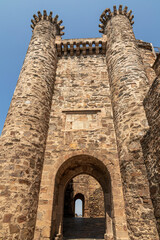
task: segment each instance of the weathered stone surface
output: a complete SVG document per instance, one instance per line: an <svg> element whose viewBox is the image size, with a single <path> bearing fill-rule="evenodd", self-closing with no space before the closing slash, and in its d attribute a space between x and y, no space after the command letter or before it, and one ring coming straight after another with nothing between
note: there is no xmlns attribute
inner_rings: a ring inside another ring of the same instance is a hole
<svg viewBox="0 0 160 240"><path fill-rule="evenodd" d="M144 70L146 74L149 81L149 85L151 85L153 82L156 76L155 69L154 71L153 66L155 63L155 54L152 49L152 47L150 43L148 43L141 41L137 40L139 41L136 41L136 42L138 46L141 57L143 62Z"/></svg>
<svg viewBox="0 0 160 240"><path fill-rule="evenodd" d="M152 205L151 201L146 204L144 201L150 198L149 188L142 150L140 143L141 138L148 129L148 125L143 106L143 100L148 88L149 83L135 39L130 22L128 20L125 15L118 15L111 18L108 22L104 31L107 37L106 57L107 61L109 81L110 85L113 114L120 164L121 170L121 174L123 181L123 186L127 219L129 234L131 239L159 239L156 229L156 224Z"/></svg>
<svg viewBox="0 0 160 240"><path fill-rule="evenodd" d="M0 176L2 186L1 189L1 206L5 206L4 211L3 227L1 231L2 239L22 239L21 235L21 231L25 231L27 232L25 240L32 239L36 216L38 198L41 175L46 138L47 134L51 103L53 91L56 66L56 52L54 43L55 39L55 32L54 25L47 21L40 21L35 27L33 34L27 53L19 78L10 107L5 123L0 140L0 150L1 154L0 159L3 161L1 165L3 172Z"/></svg>
<svg viewBox="0 0 160 240"><path fill-rule="evenodd" d="M149 180L150 188L150 193L152 201L154 207L155 217L156 217L159 234L160 236L160 78L156 78L151 87L145 98L144 102L144 106L146 113L147 118L150 125L150 128L147 133L142 140L142 144L145 161L146 166L147 170L147 175Z"/></svg>
<svg viewBox="0 0 160 240"><path fill-rule="evenodd" d="M118 158L117 153L116 143L111 105L109 85L105 60L105 56L101 55L91 55L83 56L63 57L58 60L55 85L47 140L41 186L39 200L48 200L48 204L38 205L38 216L36 226L36 232L34 238L37 239L43 227L43 222L48 223L48 227L53 228L53 236L62 232L61 227L61 223L63 216L62 208L64 196L63 190L59 189L72 179L75 175L82 174L88 174L94 177L98 180L102 187L105 200L102 204L105 204L107 219L107 223L108 227L106 231L113 236L112 223L110 219L112 208L113 208L115 220L114 224L119 239L128 239L124 208L123 196ZM111 204L110 180L104 180L106 173L103 173L107 167L113 186L112 190L113 201ZM53 209L54 213L50 215L48 209ZM80 193L83 193L80 185L79 187ZM47 220L52 218L52 224ZM94 193L94 200L96 201L96 197ZM55 188L52 187L55 181Z"/></svg>
<svg viewBox="0 0 160 240"><path fill-rule="evenodd" d="M155 62L154 61L153 70L154 68L156 75L157 73L158 78L160 75L160 55L159 53Z"/></svg>
<svg viewBox="0 0 160 240"><path fill-rule="evenodd" d="M10 234L19 233L20 229L19 229L18 225L10 224L9 228L10 226Z"/></svg>
<svg viewBox="0 0 160 240"><path fill-rule="evenodd" d="M11 219L12 215L13 214L5 214L3 220L4 223L9 223Z"/></svg>

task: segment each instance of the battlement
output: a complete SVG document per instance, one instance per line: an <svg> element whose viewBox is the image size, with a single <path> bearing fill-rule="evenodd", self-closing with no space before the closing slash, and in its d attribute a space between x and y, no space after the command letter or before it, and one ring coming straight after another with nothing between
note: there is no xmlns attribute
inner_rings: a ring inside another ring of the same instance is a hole
<svg viewBox="0 0 160 240"><path fill-rule="evenodd" d="M132 21L134 17L135 16L130 14L132 14L132 10L130 10L127 12L128 7L126 5L122 11L122 5L119 5L119 7L118 11L115 5L113 7L113 12L111 12L110 8L106 8L103 12L100 17L100 22L103 24L99 24L100 29L101 28L99 31L100 33L104 33L104 30L106 26L108 21L113 17L117 15L122 15L126 16L129 20L132 26L134 23L134 21Z"/></svg>
<svg viewBox="0 0 160 240"><path fill-rule="evenodd" d="M99 38L91 38L71 39L66 39L62 40L61 38L57 37L56 40L56 45L58 56L58 57L67 56L77 56L84 55L82 56L89 55L100 55L98 54L104 55L106 54L106 50L107 38L104 34L103 37ZM139 48L146 49L150 51L153 51L153 48L151 43L148 43L141 40L136 40L136 42Z"/></svg>
<svg viewBox="0 0 160 240"><path fill-rule="evenodd" d="M63 21L62 20L58 21L58 17L60 16L56 15L53 19L52 17L52 13L53 15L52 10L49 15L47 15L47 11L45 9L43 12L43 16L40 11L36 12L38 13L38 16L34 14L33 16L34 20L33 19L31 20L32 24L31 23L31 27L34 31L34 29L38 22L42 21L43 20L49 21L50 22L56 26L57 34L58 35L62 36L63 34L64 36L64 32L61 31L66 27L62 26L61 25Z"/></svg>
<svg viewBox="0 0 160 240"><path fill-rule="evenodd" d="M59 57L68 55L72 56L77 55L75 56L84 55L90 55L97 54L95 55L101 54L105 54L106 52L106 43L107 39L102 37L103 38L96 38L78 39L72 39L58 40L57 39L56 44L58 55Z"/></svg>

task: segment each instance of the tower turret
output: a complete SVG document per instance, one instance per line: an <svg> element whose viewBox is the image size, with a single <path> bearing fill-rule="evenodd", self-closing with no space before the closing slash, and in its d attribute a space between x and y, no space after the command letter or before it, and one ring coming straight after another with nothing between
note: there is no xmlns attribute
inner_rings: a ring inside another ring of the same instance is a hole
<svg viewBox="0 0 160 240"><path fill-rule="evenodd" d="M114 5L113 12L107 8L102 14L100 18L101 24L100 25L101 29L100 32L107 36L106 55L110 85L114 122L121 170L121 174L123 181L123 187L126 206L127 221L131 239L146 239L146 233L153 239L158 239L152 204L150 200L148 184L140 140L148 128L148 125L143 105L143 100L148 87L148 81L139 51L132 28L134 15L131 15L132 11L127 12L127 6L123 10L120 4L118 11Z"/></svg>
<svg viewBox="0 0 160 240"><path fill-rule="evenodd" d="M61 26L62 21L58 21L58 14L52 19L52 11L48 16L46 11L44 9L43 16L39 11L38 16L34 15L34 19L31 26L33 30L33 34L29 46L21 72L18 81L5 123L0 141L0 159L2 163L3 172L1 175L1 182L3 185L1 196L2 196L1 203L4 215L2 220L3 224L3 229L1 232L0 238L5 239L33 239L33 232L35 225L39 188L43 163L43 159L47 134L51 103L54 86L57 59L57 55L55 45L55 39L57 35L63 35L62 30L65 28Z"/></svg>

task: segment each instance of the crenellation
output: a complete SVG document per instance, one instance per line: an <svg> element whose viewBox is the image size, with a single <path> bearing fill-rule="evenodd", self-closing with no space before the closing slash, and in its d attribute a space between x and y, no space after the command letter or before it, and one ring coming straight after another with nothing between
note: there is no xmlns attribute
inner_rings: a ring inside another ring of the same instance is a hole
<svg viewBox="0 0 160 240"><path fill-rule="evenodd" d="M113 6L114 14L115 15L117 15L117 9L115 5Z"/></svg>
<svg viewBox="0 0 160 240"><path fill-rule="evenodd" d="M61 25L63 21L61 20L57 21L58 19L58 15L56 15L53 19L52 17L52 13L53 15L52 10L49 15L47 15L47 11L45 9L43 12L43 16L40 11L36 12L38 13L38 18L37 15L34 14L33 16L34 20L33 19L31 20L32 24L31 27L34 31L34 29L38 23L38 22L43 21L48 21L54 25L55 31L57 36L61 36L64 35L64 32L61 31L64 29L64 26L59 26Z"/></svg>
<svg viewBox="0 0 160 240"><path fill-rule="evenodd" d="M33 17L34 18L36 23L38 23L40 19L34 14Z"/></svg>
<svg viewBox="0 0 160 240"><path fill-rule="evenodd" d="M43 19L42 18L42 15L40 11L36 12L38 13L39 20ZM32 21L32 20L31 19L31 21Z"/></svg>
<svg viewBox="0 0 160 240"><path fill-rule="evenodd" d="M47 19L48 15L47 17L47 13L46 10L43 10L43 20L50 20L48 19L50 18ZM52 15L52 11L50 14Z"/></svg>
<svg viewBox="0 0 160 240"><path fill-rule="evenodd" d="M119 5L119 14L122 14L122 5Z"/></svg>
<svg viewBox="0 0 160 240"><path fill-rule="evenodd" d="M127 14L125 15L129 18L131 16L132 12L132 10L129 10Z"/></svg>
<svg viewBox="0 0 160 240"><path fill-rule="evenodd" d="M78 39L72 39L68 40L56 39L56 43L58 55L60 57L69 55L74 56L74 55L79 56L82 54L83 55L105 54L106 54L106 47L107 39L104 34L102 38ZM146 58L147 54L149 55L153 55L153 49L151 44L149 43L144 42L140 40L136 40L136 42L141 52L143 48L144 52L144 54L142 54L142 59ZM155 56L153 56L153 59L152 64L155 60ZM145 50L145 49L148 50L148 54ZM148 64L149 61L145 63Z"/></svg>
<svg viewBox="0 0 160 240"><path fill-rule="evenodd" d="M132 26L134 23L134 21L132 21L134 17L134 15L131 16L132 12L132 10L128 11L128 12L127 14L127 9L129 8L125 7L123 11L122 9L122 5L119 5L119 9L117 11L116 6L113 6L113 12L111 12L110 8L105 9L103 13L101 14L100 19L100 20L102 24L99 25L100 28L102 28L98 31L101 33L105 33L104 30L106 27L108 21L112 18L118 15L122 15L127 17L129 20Z"/></svg>
<svg viewBox="0 0 160 240"><path fill-rule="evenodd" d="M128 7L126 5L123 10L123 14L126 15L127 13Z"/></svg>
<svg viewBox="0 0 160 240"><path fill-rule="evenodd" d="M106 46L106 41L101 38L94 38L92 39L76 39L56 41L58 54L59 57L64 56L62 55L67 56L68 54L72 56L76 55L77 56L84 55L101 54L105 54Z"/></svg>

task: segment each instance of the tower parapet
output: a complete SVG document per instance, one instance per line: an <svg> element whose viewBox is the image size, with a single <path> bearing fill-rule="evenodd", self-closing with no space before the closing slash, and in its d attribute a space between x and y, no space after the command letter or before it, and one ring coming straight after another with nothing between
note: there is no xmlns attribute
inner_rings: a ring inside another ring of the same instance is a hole
<svg viewBox="0 0 160 240"><path fill-rule="evenodd" d="M126 16L129 20L132 26L134 24L133 17L134 19L134 15L130 15L132 14L132 10L129 10L127 13L128 8L126 5L122 11L122 5L119 5L119 9L116 8L116 6L113 6L113 12L111 12L110 8L106 8L103 12L100 17L100 20L101 24L99 24L99 27L102 28L98 31L101 33L105 33L105 31L104 31L106 27L108 21L113 17L118 15L122 15Z"/></svg>
<svg viewBox="0 0 160 240"><path fill-rule="evenodd" d="M60 16L56 15L53 19L52 17L52 13L53 15L52 10L49 15L47 15L47 11L45 9L43 12L43 16L40 11L36 12L38 13L38 16L34 14L33 17L34 19L31 20L32 24L31 23L31 27L34 31L34 29L38 22L43 21L43 20L48 21L54 25L55 29L55 33L56 35L60 35L60 36L64 35L64 32L61 31L66 27L62 26L61 25L63 21L61 20L58 21L58 17Z"/></svg>

